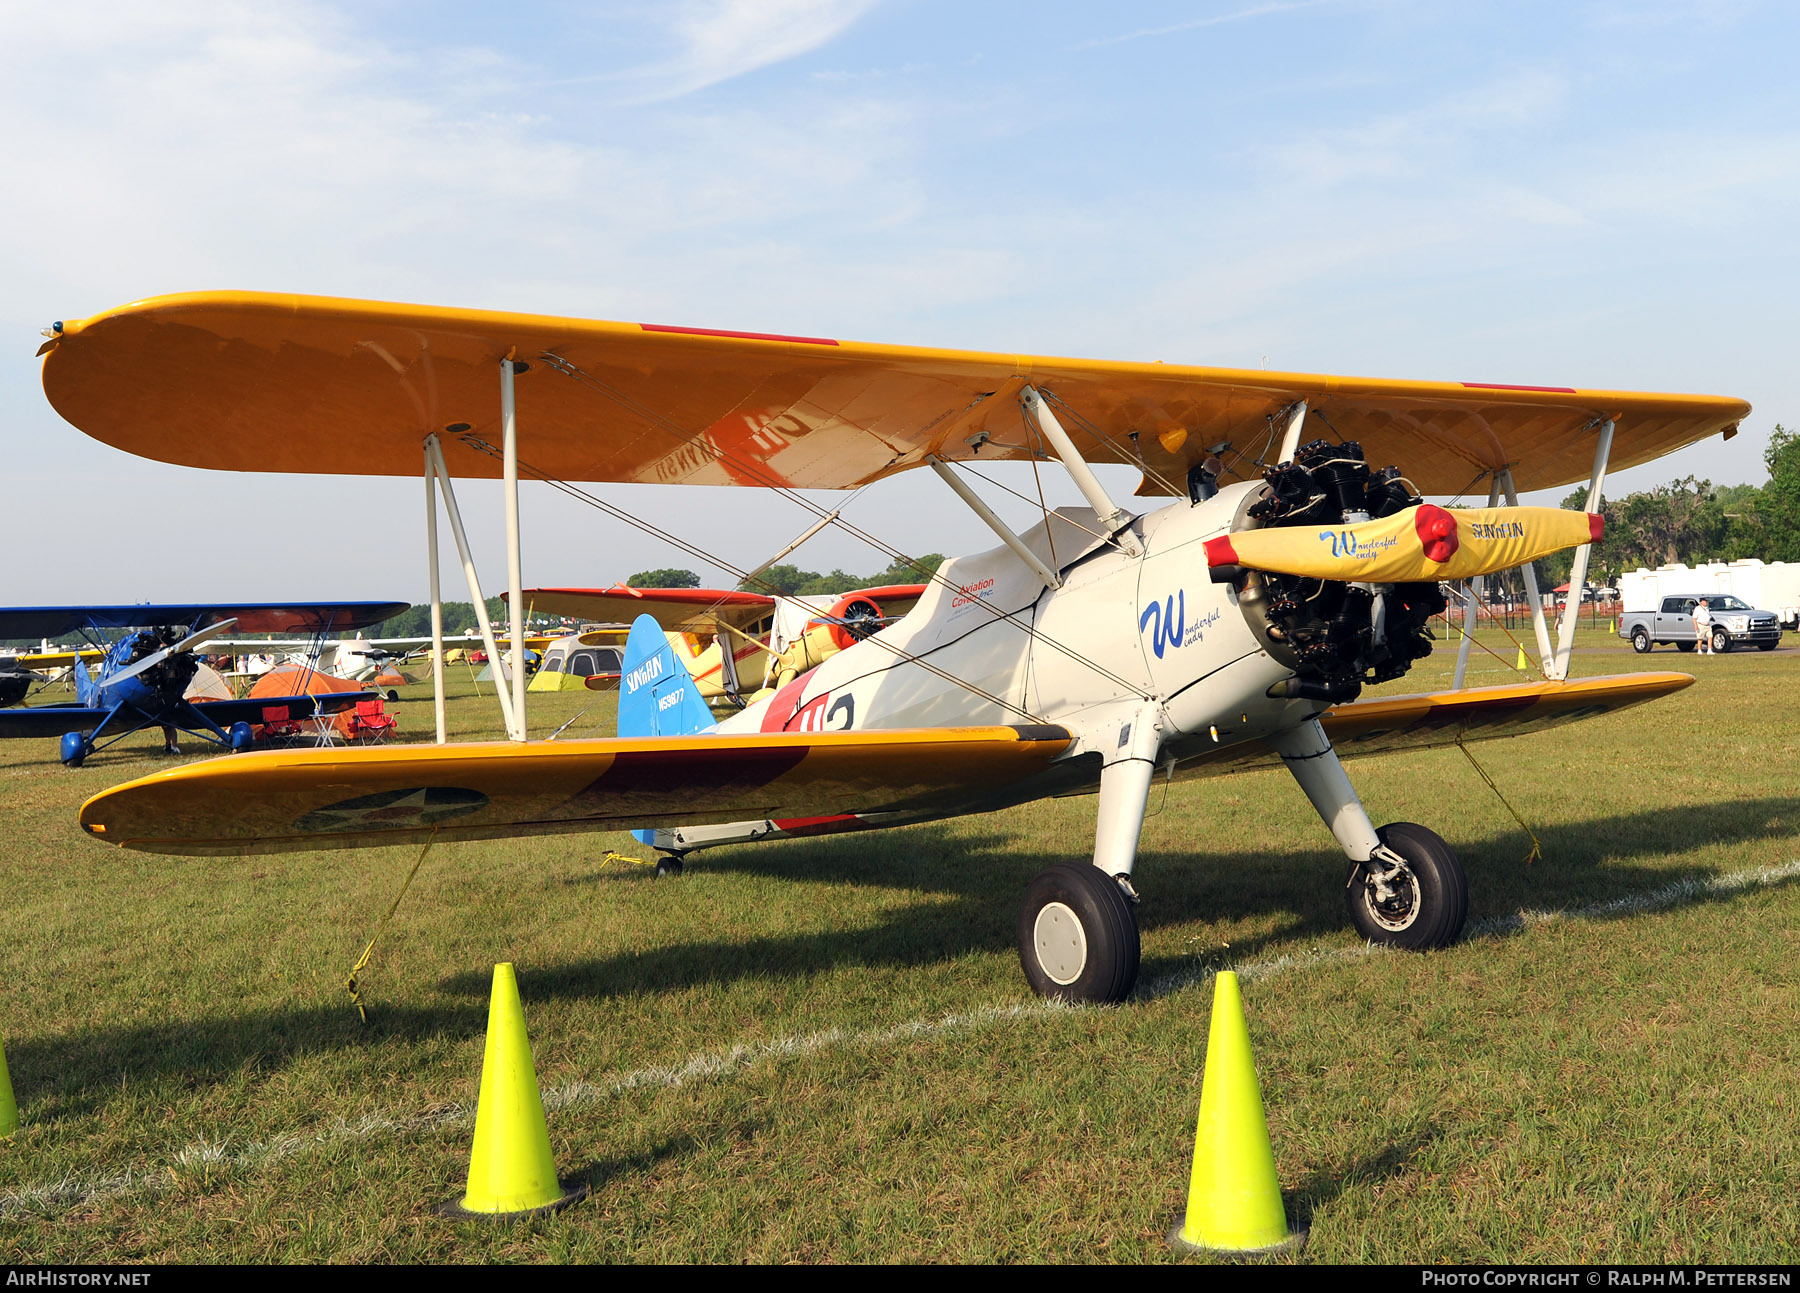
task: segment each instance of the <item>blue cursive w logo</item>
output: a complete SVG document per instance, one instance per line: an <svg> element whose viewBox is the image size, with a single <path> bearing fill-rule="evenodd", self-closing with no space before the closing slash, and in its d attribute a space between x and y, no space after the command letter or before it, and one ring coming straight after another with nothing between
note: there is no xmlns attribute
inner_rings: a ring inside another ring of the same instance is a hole
<svg viewBox="0 0 1800 1293"><path fill-rule="evenodd" d="M1183 590L1167 598L1166 605L1151 601L1143 612L1140 621L1140 632L1148 629L1150 642L1157 658L1162 658L1167 647L1181 646L1185 628L1185 592Z"/></svg>

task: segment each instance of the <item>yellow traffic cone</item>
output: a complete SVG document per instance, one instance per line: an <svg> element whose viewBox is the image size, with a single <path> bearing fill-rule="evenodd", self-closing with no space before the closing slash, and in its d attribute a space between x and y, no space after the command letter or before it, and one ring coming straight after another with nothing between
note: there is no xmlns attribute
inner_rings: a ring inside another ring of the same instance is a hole
<svg viewBox="0 0 1800 1293"><path fill-rule="evenodd" d="M1522 672L1528 671L1529 667L1523 646L1518 647L1518 652L1515 664L1515 669Z"/></svg>
<svg viewBox="0 0 1800 1293"><path fill-rule="evenodd" d="M1189 1196L1184 1222L1170 1237L1176 1248L1243 1255L1266 1254L1305 1243L1306 1231L1289 1232L1235 972L1218 974L1206 1056Z"/></svg>
<svg viewBox="0 0 1800 1293"><path fill-rule="evenodd" d="M19 1129L20 1123L16 1102L3 1048L0 1046L0 1138L9 1137Z"/></svg>
<svg viewBox="0 0 1800 1293"><path fill-rule="evenodd" d="M564 1192L557 1178L512 963L495 965L474 1136L465 1196L442 1210L449 1215L509 1219L557 1210L584 1196L586 1187Z"/></svg>

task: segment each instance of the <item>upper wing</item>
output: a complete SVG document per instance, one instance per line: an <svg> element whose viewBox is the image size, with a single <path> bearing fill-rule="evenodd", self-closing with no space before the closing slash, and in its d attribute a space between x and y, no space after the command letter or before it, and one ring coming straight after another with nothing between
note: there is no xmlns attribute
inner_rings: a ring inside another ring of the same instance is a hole
<svg viewBox="0 0 1800 1293"><path fill-rule="evenodd" d="M640 615L649 615L666 631L712 634L720 621L740 630L771 612L776 599L752 592L702 589L637 589L618 584L611 589L526 589L521 593L533 611L599 621L630 624Z"/></svg>
<svg viewBox="0 0 1800 1293"><path fill-rule="evenodd" d="M39 670L69 667L79 660L85 662L99 659L106 654L104 650L97 648L68 648L70 649L45 652L25 652L0 656L0 660L24 669Z"/></svg>
<svg viewBox="0 0 1800 1293"><path fill-rule="evenodd" d="M946 459L1028 459L1038 452L1016 400L1028 381L1071 408L1084 451L1096 461L1143 465L1146 493L1181 492L1186 470L1224 442L1227 478L1253 473L1276 412L1302 398L1320 415L1317 434L1360 441L1372 463L1397 463L1424 494L1458 494L1478 476L1510 465L1521 492L1588 478L1595 418L1616 418L1611 468L1631 467L1738 424L1750 409L1741 399L1457 382L1419 382L886 346L832 340L269 294L219 292L156 297L64 325L45 349L44 389L59 413L90 435L147 458L225 470L411 475L421 472L420 437L436 431L455 475L499 477L499 363L509 356L530 366L517 380L520 458L526 470L562 480L848 488L923 464L931 453Z"/></svg>
<svg viewBox="0 0 1800 1293"><path fill-rule="evenodd" d="M184 625L199 628L236 618L238 631L252 633L353 631L382 621L408 609L408 602L285 602L248 604L140 604L117 606L16 607L0 609L0 638L55 637L85 629L108 630Z"/></svg>
<svg viewBox="0 0 1800 1293"><path fill-rule="evenodd" d="M111 788L83 804L80 822L95 837L124 847L179 854L242 854L555 833L580 830L921 810L963 811L1044 771L1072 743L1065 729L1050 727L972 727L874 732L795 733L267 752L191 764Z"/></svg>

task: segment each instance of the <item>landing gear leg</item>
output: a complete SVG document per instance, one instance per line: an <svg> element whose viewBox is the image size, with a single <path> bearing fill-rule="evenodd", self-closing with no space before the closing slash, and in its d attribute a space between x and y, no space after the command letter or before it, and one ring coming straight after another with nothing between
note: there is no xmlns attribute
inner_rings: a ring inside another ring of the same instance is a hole
<svg viewBox="0 0 1800 1293"><path fill-rule="evenodd" d="M1352 862L1347 897L1353 921L1360 933L1371 941L1416 950L1446 946L1460 936L1467 912L1467 882L1453 851L1438 835L1412 823L1394 823L1377 832L1359 801L1329 741L1315 720L1269 739Z"/></svg>
<svg viewBox="0 0 1800 1293"><path fill-rule="evenodd" d="M1136 983L1142 953L1134 908L1138 898L1130 880L1161 737L1154 708L1146 706L1120 726L1119 757L1102 770L1093 864L1063 863L1044 870L1029 885L1017 920L1017 936L1021 963L1028 982L1039 995L1063 1001L1108 1004L1125 1000Z"/></svg>

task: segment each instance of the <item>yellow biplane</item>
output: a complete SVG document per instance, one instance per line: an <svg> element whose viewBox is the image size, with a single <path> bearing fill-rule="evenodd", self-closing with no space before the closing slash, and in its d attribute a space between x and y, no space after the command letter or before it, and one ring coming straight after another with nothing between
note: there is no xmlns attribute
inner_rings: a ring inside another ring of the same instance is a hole
<svg viewBox="0 0 1800 1293"><path fill-rule="evenodd" d="M706 703L739 709L823 663L828 658L905 616L925 591L924 585L897 585L854 589L834 596L773 595L746 591L691 588L642 589L619 585L609 589L525 589L528 604L545 613L626 624L648 614L664 631L678 659L693 677Z"/></svg>
<svg viewBox="0 0 1800 1293"><path fill-rule="evenodd" d="M1667 695L1693 679L1668 672L1568 680L1576 607L1552 630L1532 595L1540 679L1511 687L1465 689L1466 639L1452 691L1363 699L1432 649L1426 622L1446 607L1440 579L1466 578L1465 624L1483 577L1538 557L1573 546L1579 586L1598 517L1516 506L1517 493L1586 480L1596 508L1608 473L1716 434L1733 435L1749 407L1737 399L1459 382L1419 382L921 349L659 325L598 322L303 297L216 293L151 299L50 329L43 383L55 408L88 434L144 457L219 470L423 474L449 516L475 605L483 601L451 484L456 475L505 479L512 642L523 646L517 479L543 478L743 579L756 567L655 529L576 481L762 488L902 559L876 535L796 491L853 487L925 467L994 531L999 547L946 562L910 612L722 721L714 719L653 618L638 619L623 658L618 738L529 742L522 672L499 694L508 742L256 754L163 772L96 795L80 812L94 838L169 854L233 854L633 827L671 862L710 844L870 829L1097 791L1094 865L1053 865L1030 884L1018 921L1021 963L1036 991L1073 1000L1120 1000L1139 964L1132 867L1152 779L1209 775L1279 761L1290 770L1350 860L1349 917L1367 937L1403 947L1439 947L1460 933L1467 890L1455 853L1425 826L1369 821L1337 753L1417 748L1527 732ZM1016 533L977 496L958 464L999 461L1060 465L1087 499ZM1106 494L1090 463L1133 465L1155 506L1138 513ZM1486 490L1487 507L1445 510L1422 499ZM425 518L434 605L438 511Z"/></svg>

